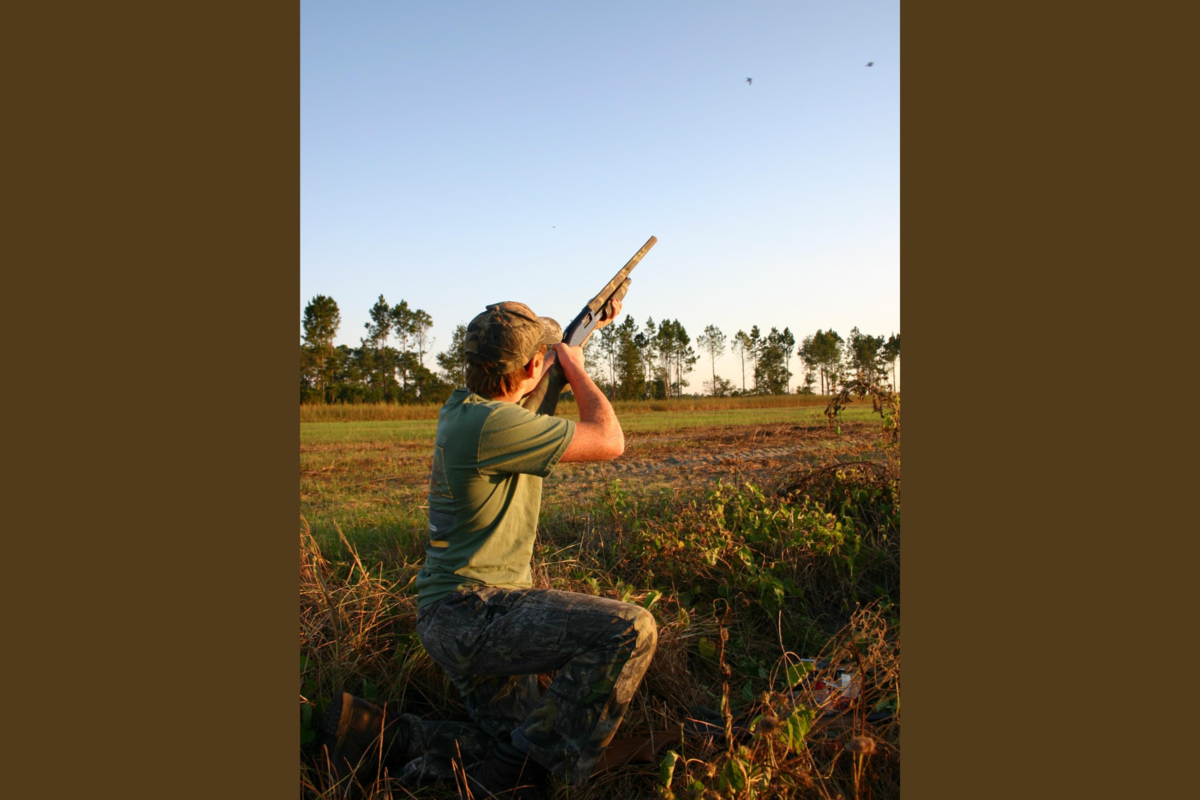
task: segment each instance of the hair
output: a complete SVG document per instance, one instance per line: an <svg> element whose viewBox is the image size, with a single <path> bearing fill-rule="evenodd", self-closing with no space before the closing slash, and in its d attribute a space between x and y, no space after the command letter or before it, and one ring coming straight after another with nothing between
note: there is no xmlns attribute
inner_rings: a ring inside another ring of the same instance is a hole
<svg viewBox="0 0 1200 800"><path fill-rule="evenodd" d="M466 369L466 385L472 392L488 398L506 395L516 390L525 379L525 365L520 366L503 375L490 374L481 366L468 359ZM545 355L547 348L544 344L530 357L530 361L539 354Z"/></svg>

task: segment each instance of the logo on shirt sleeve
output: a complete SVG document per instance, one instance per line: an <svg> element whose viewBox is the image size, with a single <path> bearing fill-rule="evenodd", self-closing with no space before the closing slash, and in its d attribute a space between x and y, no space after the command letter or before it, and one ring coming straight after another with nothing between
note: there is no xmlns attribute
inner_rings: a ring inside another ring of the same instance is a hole
<svg viewBox="0 0 1200 800"><path fill-rule="evenodd" d="M435 446L429 493L433 495L448 499L454 499L447 476L444 449L440 446Z"/></svg>

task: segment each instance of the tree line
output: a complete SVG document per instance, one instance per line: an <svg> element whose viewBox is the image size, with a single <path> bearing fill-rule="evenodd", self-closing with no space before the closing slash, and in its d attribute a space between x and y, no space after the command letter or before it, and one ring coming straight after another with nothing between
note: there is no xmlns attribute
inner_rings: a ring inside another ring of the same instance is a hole
<svg viewBox="0 0 1200 800"><path fill-rule="evenodd" d="M589 339L584 351L593 379L613 399L659 399L683 396L702 357L707 362L709 378L702 381L702 393L716 397L789 393L794 359L802 377L795 391L802 394L830 394L845 381L855 378L873 383L889 380L895 387L896 365L900 355L900 335L872 336L853 328L845 339L834 330L819 330L798 342L788 327L762 332L757 325L729 336L711 324L693 341L680 320L648 318L641 326L628 315L623 322L603 328ZM402 301L391 306L381 294L372 308L358 347L332 345L341 323L339 307L332 298L317 294L303 310L301 353L301 402L358 402L439 403L465 382L465 324L456 325L447 349L434 355L437 373L425 365L434 343L431 315ZM741 369L732 380L715 373L715 363L728 349Z"/></svg>

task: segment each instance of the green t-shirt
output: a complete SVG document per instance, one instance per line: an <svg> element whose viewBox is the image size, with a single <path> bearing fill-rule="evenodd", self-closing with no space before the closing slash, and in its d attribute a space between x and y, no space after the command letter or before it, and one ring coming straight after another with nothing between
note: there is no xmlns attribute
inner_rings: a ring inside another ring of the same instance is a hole
<svg viewBox="0 0 1200 800"><path fill-rule="evenodd" d="M419 607L427 605L466 585L487 585L514 588L532 588L530 564L540 509L542 478L550 474L574 437L574 421L533 413L513 403L492 401L466 389L457 389L440 410L428 498L430 525L426 564L416 578Z"/></svg>

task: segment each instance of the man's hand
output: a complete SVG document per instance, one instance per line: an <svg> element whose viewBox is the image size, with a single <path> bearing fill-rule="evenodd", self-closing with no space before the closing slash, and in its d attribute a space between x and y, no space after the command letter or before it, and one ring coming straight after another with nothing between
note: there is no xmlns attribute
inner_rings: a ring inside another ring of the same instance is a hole
<svg viewBox="0 0 1200 800"><path fill-rule="evenodd" d="M618 299L614 299L609 302L605 309L605 318L596 324L596 331L612 323L621 312L622 308L622 300Z"/></svg>
<svg viewBox="0 0 1200 800"><path fill-rule="evenodd" d="M577 375L585 374L583 346L571 347L562 341L553 345L554 354L562 368L568 384L575 385Z"/></svg>

